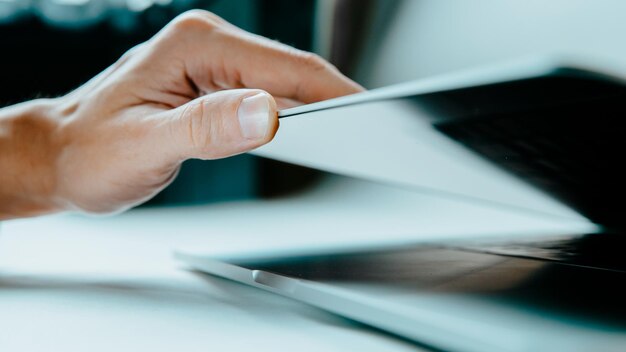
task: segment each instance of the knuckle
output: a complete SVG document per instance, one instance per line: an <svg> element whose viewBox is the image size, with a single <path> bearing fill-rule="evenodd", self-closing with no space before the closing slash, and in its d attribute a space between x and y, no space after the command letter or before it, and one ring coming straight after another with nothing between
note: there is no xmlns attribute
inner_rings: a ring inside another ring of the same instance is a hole
<svg viewBox="0 0 626 352"><path fill-rule="evenodd" d="M203 10L195 9L186 12L180 15L175 19L173 21L172 26L175 31L186 32L192 30L198 30L209 31L218 28L223 24L223 20L216 15L210 12Z"/></svg>
<svg viewBox="0 0 626 352"><path fill-rule="evenodd" d="M146 43L145 42L137 45L131 48L123 54L120 58L113 66L118 67L122 65L130 60L138 54L142 49L146 47Z"/></svg>
<svg viewBox="0 0 626 352"><path fill-rule="evenodd" d="M324 70L328 68L328 64L326 60L325 60L320 56L314 53L306 52L301 52L299 55L299 60L306 66L314 70Z"/></svg>
<svg viewBox="0 0 626 352"><path fill-rule="evenodd" d="M214 124L209 117L209 110L205 102L201 101L194 104L191 104L182 111L182 120L184 123L185 139L195 154L205 157L210 155L212 149L211 146L213 140Z"/></svg>

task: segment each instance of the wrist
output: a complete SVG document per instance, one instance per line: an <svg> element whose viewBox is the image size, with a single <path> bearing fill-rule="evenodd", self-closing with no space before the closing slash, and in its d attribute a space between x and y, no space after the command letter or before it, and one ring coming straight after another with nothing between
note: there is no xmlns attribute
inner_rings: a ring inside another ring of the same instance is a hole
<svg viewBox="0 0 626 352"><path fill-rule="evenodd" d="M7 219L45 214L63 210L62 202L58 200L56 195L57 175L57 161L62 148L58 139L61 122L61 118L57 112L58 101L54 99L39 99L0 110L0 178L0 219Z"/></svg>

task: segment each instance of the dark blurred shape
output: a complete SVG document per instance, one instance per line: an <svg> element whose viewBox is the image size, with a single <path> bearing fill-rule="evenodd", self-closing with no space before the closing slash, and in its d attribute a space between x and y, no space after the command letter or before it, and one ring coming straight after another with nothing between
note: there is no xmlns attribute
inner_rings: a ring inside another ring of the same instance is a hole
<svg viewBox="0 0 626 352"><path fill-rule="evenodd" d="M368 54L366 50L368 41L370 46L377 47L377 42L383 39L379 34L385 32L390 20L394 18L394 13L400 4L398 0L336 0L333 13L329 61L347 75L353 77L358 66L367 61Z"/></svg>
<svg viewBox="0 0 626 352"><path fill-rule="evenodd" d="M360 51L365 32L366 25L372 14L374 0L338 0L335 5L334 13L330 55L329 60L338 68L343 72L348 73L350 69L354 67L355 61L358 59L356 54Z"/></svg>

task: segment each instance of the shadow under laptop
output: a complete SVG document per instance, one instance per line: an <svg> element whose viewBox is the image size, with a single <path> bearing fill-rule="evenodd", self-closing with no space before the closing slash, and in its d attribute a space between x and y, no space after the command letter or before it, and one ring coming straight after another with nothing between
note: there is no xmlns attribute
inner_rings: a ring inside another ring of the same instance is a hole
<svg viewBox="0 0 626 352"><path fill-rule="evenodd" d="M343 317L225 279L192 270L180 272L187 278L157 277L124 277L95 275L47 274L0 274L0 298L16 291L21 295L47 296L56 306L58 297L63 297L61 305L69 300L76 306L82 306L81 314L89 314L93 307L115 302L117 306L127 307L129 311L157 307L162 310L182 314L193 311L195 319L200 313L208 320L222 319L223 311L239 311L250 319L276 322L280 325L290 320L289 316L301 317L294 322L294 326L302 324L301 319L340 329L373 333L377 339L391 339L398 343L422 350L434 351L438 350ZM190 274L200 280L190 280L186 274ZM241 325L242 331L247 328Z"/></svg>

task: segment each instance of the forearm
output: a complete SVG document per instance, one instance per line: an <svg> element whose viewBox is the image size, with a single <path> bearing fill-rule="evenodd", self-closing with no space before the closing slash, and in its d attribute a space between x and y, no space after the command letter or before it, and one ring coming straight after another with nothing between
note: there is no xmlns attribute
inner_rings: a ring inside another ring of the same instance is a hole
<svg viewBox="0 0 626 352"><path fill-rule="evenodd" d="M60 152L58 138L59 120L54 118L51 113L54 105L51 100L37 100L0 109L0 220L44 214L60 210L62 206L55 196L55 190L57 182L56 161Z"/></svg>

